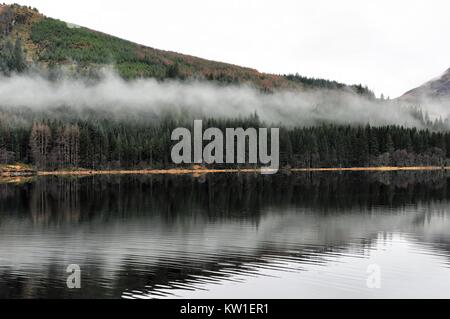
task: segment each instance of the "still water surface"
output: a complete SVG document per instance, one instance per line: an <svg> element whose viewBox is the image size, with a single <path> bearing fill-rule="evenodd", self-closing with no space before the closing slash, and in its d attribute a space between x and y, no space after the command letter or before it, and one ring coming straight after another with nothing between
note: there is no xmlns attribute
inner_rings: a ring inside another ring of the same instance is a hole
<svg viewBox="0 0 450 319"><path fill-rule="evenodd" d="M450 176L443 172L351 173L346 172L267 176L253 175L165 176L142 176L67 178L45 177L21 184L0 184L0 298L9 298L271 298L450 298ZM75 263L81 267L81 289L67 289L67 266ZM373 273L367 271L375 266L379 271L380 288L373 288Z"/></svg>

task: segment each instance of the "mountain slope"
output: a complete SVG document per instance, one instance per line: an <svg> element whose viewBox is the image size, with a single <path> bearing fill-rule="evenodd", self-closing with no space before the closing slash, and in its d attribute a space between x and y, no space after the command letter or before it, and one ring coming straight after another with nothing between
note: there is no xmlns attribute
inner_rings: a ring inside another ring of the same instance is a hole
<svg viewBox="0 0 450 319"><path fill-rule="evenodd" d="M450 100L450 67L443 75L428 82L419 87L409 91L399 98L404 101L415 103L419 102L422 100Z"/></svg>
<svg viewBox="0 0 450 319"><path fill-rule="evenodd" d="M19 38L26 53L26 59L29 64L36 64L42 67L50 68L54 66L62 66L73 69L85 71L92 67L104 65L114 65L121 76L125 78L152 77L160 79L167 78L196 78L215 81L223 83L249 84L265 91L271 91L275 89L296 89L312 87L324 87L328 89L344 89L361 94L374 95L367 88L360 85L350 86L333 81L312 79L298 76L284 76L262 73L254 69L213 61L173 52L160 50L144 46L83 27L46 17L34 9L17 5L0 5L0 45L4 45L9 41L13 43Z"/></svg>

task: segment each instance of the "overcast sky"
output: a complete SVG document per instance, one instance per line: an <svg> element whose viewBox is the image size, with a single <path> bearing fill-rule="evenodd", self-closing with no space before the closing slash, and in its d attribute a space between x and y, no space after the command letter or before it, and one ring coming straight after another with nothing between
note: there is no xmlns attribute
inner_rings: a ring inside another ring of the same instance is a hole
<svg viewBox="0 0 450 319"><path fill-rule="evenodd" d="M438 76L450 67L450 44L448 40L450 28L450 1L446 0L316 0L312 1L290 0L145 0L110 1L90 0L13 0L18 3L35 7L46 15L101 31L156 48L175 51L201 57L255 68L260 71L274 73L299 73L307 76L328 78L348 83L365 83L378 94L383 93L388 96L396 97L432 78Z"/></svg>

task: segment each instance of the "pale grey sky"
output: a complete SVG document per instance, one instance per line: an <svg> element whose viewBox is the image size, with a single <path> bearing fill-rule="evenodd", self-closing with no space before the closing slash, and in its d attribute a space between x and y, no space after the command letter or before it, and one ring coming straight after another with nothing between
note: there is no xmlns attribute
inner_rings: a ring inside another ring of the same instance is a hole
<svg viewBox="0 0 450 319"><path fill-rule="evenodd" d="M383 93L392 97L398 96L432 78L438 76L450 67L450 42L448 36L450 29L450 0L338 0L272 0L190 0L129 0L125 1L113 0L106 1L94 0L61 1L57 0L13 0L18 3L35 7L46 15L101 31L156 48L175 51L201 57L255 68L260 71L274 73L298 73L308 76L328 78L348 83L365 83L378 94Z"/></svg>

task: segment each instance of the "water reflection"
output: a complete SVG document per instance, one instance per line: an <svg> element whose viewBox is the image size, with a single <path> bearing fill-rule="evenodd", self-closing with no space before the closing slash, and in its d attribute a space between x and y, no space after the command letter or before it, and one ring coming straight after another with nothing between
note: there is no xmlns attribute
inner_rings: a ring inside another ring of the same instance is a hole
<svg viewBox="0 0 450 319"><path fill-rule="evenodd" d="M186 176L165 176L64 178L44 177L22 185L0 185L0 297L43 297L164 298L168 297L219 298L390 297L450 297L450 235L448 177L444 172L401 172L397 173L324 173L268 176L250 175L209 176L198 178ZM79 264L82 270L82 290L66 289L66 267L70 264ZM367 265L378 264L382 271L382 289L367 289Z"/></svg>

